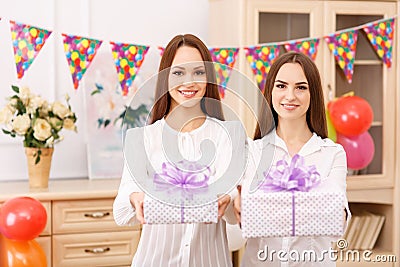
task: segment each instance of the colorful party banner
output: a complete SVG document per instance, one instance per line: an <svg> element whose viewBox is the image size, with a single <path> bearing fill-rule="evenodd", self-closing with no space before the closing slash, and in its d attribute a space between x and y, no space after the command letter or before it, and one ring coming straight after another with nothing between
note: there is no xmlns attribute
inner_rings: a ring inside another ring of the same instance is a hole
<svg viewBox="0 0 400 267"><path fill-rule="evenodd" d="M88 68L102 42L103 41L81 37L72 35L62 34L63 37L64 49L69 66L73 81L74 88L77 89L80 81Z"/></svg>
<svg viewBox="0 0 400 267"><path fill-rule="evenodd" d="M236 60L239 48L209 48L210 54L211 52L212 59L215 63L214 66L216 71L217 81L219 92L222 99L225 95L225 90L227 86L231 72Z"/></svg>
<svg viewBox="0 0 400 267"><path fill-rule="evenodd" d="M312 39L292 40L284 44L286 51L293 51L305 54L313 60L315 60L317 53L319 41L319 38L312 38Z"/></svg>
<svg viewBox="0 0 400 267"><path fill-rule="evenodd" d="M132 84L141 66L147 52L149 48L148 46L129 44L110 42L112 49L112 53L114 60L115 65L118 73L118 78L122 89L123 95L127 95Z"/></svg>
<svg viewBox="0 0 400 267"><path fill-rule="evenodd" d="M270 45L266 46L255 46L245 47L246 57L254 74L256 78L257 83L260 90L264 91L266 78L272 63L276 60L279 55L279 45Z"/></svg>
<svg viewBox="0 0 400 267"><path fill-rule="evenodd" d="M369 40L378 55L386 65L389 69L391 67L392 59L392 46L394 31L394 18L393 18L378 22L373 22L366 25L363 29L366 33Z"/></svg>
<svg viewBox="0 0 400 267"><path fill-rule="evenodd" d="M52 32L47 30L34 27L26 24L18 23L14 21L10 21L12 42L14 53L15 62L17 70L17 75L19 79L23 77L25 73L33 62L39 52Z"/></svg>
<svg viewBox="0 0 400 267"><path fill-rule="evenodd" d="M354 70L354 63L356 50L357 36L357 30L353 29L353 30L344 31L337 33L324 37L325 40L328 44L329 48L333 54L338 64L343 71L349 83L351 83Z"/></svg>

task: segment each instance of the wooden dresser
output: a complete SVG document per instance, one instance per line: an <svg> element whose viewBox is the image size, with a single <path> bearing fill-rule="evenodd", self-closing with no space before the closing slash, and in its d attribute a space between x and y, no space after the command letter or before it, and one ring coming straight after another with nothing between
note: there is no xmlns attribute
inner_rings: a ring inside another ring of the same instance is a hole
<svg viewBox="0 0 400 267"><path fill-rule="evenodd" d="M97 180L79 179L69 179L67 180L50 180L48 189L42 190L30 189L27 181L19 182L0 182L0 203L17 196L29 196L40 200L46 209L48 217L46 228L36 240L40 243L47 256L48 266L58 267L77 266L100 266L105 267L130 266L140 238L140 226L128 227L117 226L113 220L112 204L117 193L120 179L101 179Z"/></svg>

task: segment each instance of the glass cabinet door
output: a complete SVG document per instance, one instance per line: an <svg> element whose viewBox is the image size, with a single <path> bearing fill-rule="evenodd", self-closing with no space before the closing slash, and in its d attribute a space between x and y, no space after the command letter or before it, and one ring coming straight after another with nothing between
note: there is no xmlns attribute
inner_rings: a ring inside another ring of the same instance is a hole
<svg viewBox="0 0 400 267"><path fill-rule="evenodd" d="M323 11L323 3L316 1L258 1L248 1L247 11L246 44L258 44L271 43L311 37L321 37L323 32L323 20L321 15ZM319 58L317 54L317 65L321 66ZM280 50L281 53L286 52L281 45ZM318 48L318 54L321 52Z"/></svg>
<svg viewBox="0 0 400 267"><path fill-rule="evenodd" d="M348 82L342 70L332 57L334 56L330 53L330 69L331 75L327 75L329 84L335 97L339 97L353 90L354 95L364 98L371 106L373 111L373 121L371 126L368 131L373 139L375 150L373 159L371 163L363 169L359 170L348 170L348 187L353 189L370 188L385 188L392 187L394 182L394 155L395 129L394 125L395 119L395 94L396 88L394 67L388 69L387 67L379 57L370 43L364 31L361 28L358 32L353 78L352 83ZM379 3L373 2L363 5L359 4L357 9L349 8L350 3L342 3L330 2L328 8L330 16L327 25L326 33L331 33L341 30L359 26L374 21L385 18L389 18L394 15L395 10L395 4L389 3Z"/></svg>
<svg viewBox="0 0 400 267"><path fill-rule="evenodd" d="M257 0L247 2L246 25L244 34L245 36L245 45L267 44L311 37L321 37L323 30L323 21L321 15L323 11L323 3L315 1L265 1ZM321 52L320 48L324 49L320 43L318 49L316 61L317 66L322 69L322 56L318 56ZM254 76L250 69L248 62L242 69L248 77L252 77L255 83ZM257 103L257 99L253 99L255 94L246 96L251 103ZM280 45L279 50L279 55L285 52L284 46ZM252 117L249 111L244 111L246 119ZM249 127L255 127L254 116L252 121L248 123ZM242 61L246 61L243 55Z"/></svg>

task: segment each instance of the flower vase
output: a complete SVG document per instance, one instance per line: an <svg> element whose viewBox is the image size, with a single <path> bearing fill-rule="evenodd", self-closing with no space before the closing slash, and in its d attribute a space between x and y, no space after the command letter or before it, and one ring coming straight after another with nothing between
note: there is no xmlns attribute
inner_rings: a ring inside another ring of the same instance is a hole
<svg viewBox="0 0 400 267"><path fill-rule="evenodd" d="M48 188L48 184L50 173L51 164L52 156L54 148L40 148L41 150L40 161L35 165L36 160L36 156L39 150L39 148L28 147L25 147L25 153L27 158L28 170L29 182L30 188Z"/></svg>

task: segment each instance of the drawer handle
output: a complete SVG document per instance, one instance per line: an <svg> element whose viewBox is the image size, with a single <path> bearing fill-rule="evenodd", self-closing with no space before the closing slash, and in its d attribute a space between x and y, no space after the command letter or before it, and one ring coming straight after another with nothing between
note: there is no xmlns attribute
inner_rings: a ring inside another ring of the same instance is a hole
<svg viewBox="0 0 400 267"><path fill-rule="evenodd" d="M89 249L85 249L86 254L87 253L100 254L110 251L110 248L108 247L104 248L99 248Z"/></svg>
<svg viewBox="0 0 400 267"><path fill-rule="evenodd" d="M110 215L110 212L93 212L95 213L91 213L87 214L89 213L84 214L85 217L98 218L102 218Z"/></svg>

